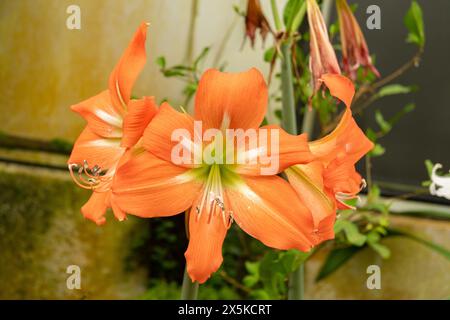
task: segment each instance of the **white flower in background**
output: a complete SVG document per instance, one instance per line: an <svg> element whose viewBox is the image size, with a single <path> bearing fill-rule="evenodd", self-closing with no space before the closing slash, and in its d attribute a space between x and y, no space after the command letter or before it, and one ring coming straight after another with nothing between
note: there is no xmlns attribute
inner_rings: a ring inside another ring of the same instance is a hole
<svg viewBox="0 0 450 320"><path fill-rule="evenodd" d="M439 164L435 164L432 170L431 177L430 193L436 196L443 197L450 200L450 175L448 176L441 176L437 175L437 170L441 169L443 165Z"/></svg>

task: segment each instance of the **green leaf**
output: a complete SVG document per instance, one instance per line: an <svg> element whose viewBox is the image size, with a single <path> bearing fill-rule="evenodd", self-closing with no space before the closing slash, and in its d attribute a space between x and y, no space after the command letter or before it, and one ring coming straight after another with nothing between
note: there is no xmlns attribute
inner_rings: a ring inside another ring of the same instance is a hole
<svg viewBox="0 0 450 320"><path fill-rule="evenodd" d="M377 94L377 98L379 98L392 95L405 94L409 93L415 90L415 86L406 86L399 84L391 84L383 87L379 90Z"/></svg>
<svg viewBox="0 0 450 320"><path fill-rule="evenodd" d="M245 11L241 10L241 9L238 5L234 4L233 6L233 10L236 11L234 12L240 16L245 17L246 15Z"/></svg>
<svg viewBox="0 0 450 320"><path fill-rule="evenodd" d="M334 249L330 251L315 280L319 281L325 278L337 270L343 265L352 257L363 248L361 247L350 246L352 247L340 248Z"/></svg>
<svg viewBox="0 0 450 320"><path fill-rule="evenodd" d="M404 18L404 23L409 32L406 40L408 43L412 43L417 45L421 48L423 48L425 43L425 37L423 17L422 10L419 4L414 0L412 2L410 7Z"/></svg>
<svg viewBox="0 0 450 320"><path fill-rule="evenodd" d="M367 129L366 130L366 135L370 141L371 140L372 142L376 142L377 140L377 135L375 131L373 129L369 128Z"/></svg>
<svg viewBox="0 0 450 320"><path fill-rule="evenodd" d="M367 202L370 204L378 202L380 199L381 191L377 184L373 184L369 190L368 195Z"/></svg>
<svg viewBox="0 0 450 320"><path fill-rule="evenodd" d="M194 95L197 89L198 85L195 83L188 83L185 87L183 91L183 92L186 96L190 97Z"/></svg>
<svg viewBox="0 0 450 320"><path fill-rule="evenodd" d="M244 277L242 281L245 286L250 288L254 286L258 283L259 279L260 278L254 275L248 275Z"/></svg>
<svg viewBox="0 0 450 320"><path fill-rule="evenodd" d="M260 290L256 290L252 291L251 295L252 297L253 298L257 300L270 300L271 298L268 293L264 290L262 289L258 289Z"/></svg>
<svg viewBox="0 0 450 320"><path fill-rule="evenodd" d="M387 228L388 232L387 236L402 236L408 238L424 245L436 252L440 254L449 260L450 260L450 251L442 246L430 241L424 239L411 233L397 229L391 228Z"/></svg>
<svg viewBox="0 0 450 320"><path fill-rule="evenodd" d="M178 70L168 69L163 71L163 75L166 77L178 77L185 76L185 72Z"/></svg>
<svg viewBox="0 0 450 320"><path fill-rule="evenodd" d="M210 48L209 47L205 47L199 55L198 55L193 64L193 70L197 70L198 64L206 57L209 52Z"/></svg>
<svg viewBox="0 0 450 320"><path fill-rule="evenodd" d="M398 112L391 118L388 121L391 126L395 125L403 116L411 112L415 109L415 104L413 103L408 103L403 109Z"/></svg>
<svg viewBox="0 0 450 320"><path fill-rule="evenodd" d="M384 118L382 114L379 110L376 110L375 115L375 119L381 130L384 134L388 133L392 128L391 124L387 121Z"/></svg>
<svg viewBox="0 0 450 320"><path fill-rule="evenodd" d="M156 63L161 69L165 69L166 65L166 60L164 56L161 56L157 58L155 62L156 62Z"/></svg>
<svg viewBox="0 0 450 320"><path fill-rule="evenodd" d="M353 222L346 220L337 220L334 227L334 230L336 234L342 231L344 231L344 232L349 243L356 246L360 247L363 246L366 241L366 236L361 233L360 232L358 228Z"/></svg>
<svg viewBox="0 0 450 320"><path fill-rule="evenodd" d="M283 14L283 18L286 28L287 32L295 32L298 28L302 22L306 12L306 0L289 0L285 6Z"/></svg>
<svg viewBox="0 0 450 320"><path fill-rule="evenodd" d="M384 147L377 143L373 146L375 147L369 152L369 156L373 157L377 157L383 155L385 152L386 151Z"/></svg>
<svg viewBox="0 0 450 320"><path fill-rule="evenodd" d="M426 161L425 159L425 166L427 170L429 176L431 177L433 168L434 166L433 162L431 160L427 159Z"/></svg>
<svg viewBox="0 0 450 320"><path fill-rule="evenodd" d="M387 246L383 245L378 242L370 243L369 241L369 246L376 252L384 259L388 259L389 258L391 253L389 248Z"/></svg>
<svg viewBox="0 0 450 320"><path fill-rule="evenodd" d="M259 274L259 269L260 263L259 261L255 262L252 262L248 261L246 262L245 263L245 267L247 271L251 274Z"/></svg>
<svg viewBox="0 0 450 320"><path fill-rule="evenodd" d="M264 61L268 63L271 63L276 52L276 48L275 47L271 47L267 49L264 54Z"/></svg>

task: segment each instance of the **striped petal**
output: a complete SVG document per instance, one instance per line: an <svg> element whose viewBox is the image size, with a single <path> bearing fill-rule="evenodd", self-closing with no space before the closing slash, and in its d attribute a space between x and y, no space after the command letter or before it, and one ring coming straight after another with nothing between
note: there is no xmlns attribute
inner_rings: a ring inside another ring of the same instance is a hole
<svg viewBox="0 0 450 320"><path fill-rule="evenodd" d="M102 137L109 138L120 138L122 135L122 118L116 111L113 106L108 91L104 91L99 94L71 107L72 110L80 114L88 123L89 128L96 134Z"/></svg>
<svg viewBox="0 0 450 320"><path fill-rule="evenodd" d="M295 192L287 182L278 176L269 176L267 177L243 177L243 183L239 183L235 187L231 187L226 190L227 196L230 202L234 219L239 226L246 232L253 237L259 240L269 247L286 250L294 248L303 251L309 251L315 243L315 239L313 221L310 211L301 203Z"/></svg>
<svg viewBox="0 0 450 320"><path fill-rule="evenodd" d="M184 168L174 165L169 162L165 161L146 151L143 151L135 155L118 169L113 184L113 190L114 198L118 206L123 210L131 214L142 217L158 217L175 215L186 210L191 207L193 202L200 190L202 184L196 180L196 175Z"/></svg>
<svg viewBox="0 0 450 320"><path fill-rule="evenodd" d="M146 62L146 58L145 43L148 24L143 22L139 27L131 41L110 76L109 81L109 89L113 105L120 114L124 114L131 96L132 87L143 68Z"/></svg>
<svg viewBox="0 0 450 320"><path fill-rule="evenodd" d="M124 120L123 129L123 135L121 143L123 147L129 148L135 145L142 136L145 129L155 115L157 111L156 105L153 97L145 97L138 100L130 100L129 105L129 110Z"/></svg>
<svg viewBox="0 0 450 320"><path fill-rule="evenodd" d="M212 128L234 128L239 129L258 128L264 118L267 109L268 97L268 91L267 86L262 75L257 69L253 68L245 72L237 73L224 73L214 69L210 69L205 72L200 80L195 100L195 120L203 120L203 125L205 129Z"/></svg>

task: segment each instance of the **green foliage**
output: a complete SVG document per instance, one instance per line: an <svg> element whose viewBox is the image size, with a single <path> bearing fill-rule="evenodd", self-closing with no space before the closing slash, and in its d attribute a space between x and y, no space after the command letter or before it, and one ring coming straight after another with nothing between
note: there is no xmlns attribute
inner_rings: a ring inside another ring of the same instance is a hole
<svg viewBox="0 0 450 320"><path fill-rule="evenodd" d="M335 248L330 251L316 278L316 281L319 281L325 278L337 270L358 252L363 248L349 246L351 247L339 248Z"/></svg>
<svg viewBox="0 0 450 320"><path fill-rule="evenodd" d="M411 103L405 106L392 117L390 119L386 120L380 110L375 110L375 119L378 125L380 130L377 132L370 128L367 129L366 132L367 137L375 144L374 148L370 151L368 155L372 157L378 157L384 154L386 150L383 146L378 143L378 139L383 137L391 131L393 127L402 117L411 112L415 109L415 105ZM390 90L391 93L395 91Z"/></svg>
<svg viewBox="0 0 450 320"><path fill-rule="evenodd" d="M357 225L350 221L346 220L337 220L334 226L335 233L344 232L348 242L353 245L358 247L362 246L366 242L367 238L365 235L360 232Z"/></svg>
<svg viewBox="0 0 450 320"><path fill-rule="evenodd" d="M306 0L289 0L284 8L283 18L287 33L291 33L296 32L303 20L306 12Z"/></svg>
<svg viewBox="0 0 450 320"><path fill-rule="evenodd" d="M50 146L51 144L54 148L62 153L66 154L70 154L73 148L73 144L63 139L57 138L50 140Z"/></svg>
<svg viewBox="0 0 450 320"><path fill-rule="evenodd" d="M139 298L145 300L177 300L180 298L181 286L176 282L168 282L164 280L157 280L153 281L148 290ZM229 287L230 286L223 285L219 287L215 286L214 283L209 282L199 287L198 299L205 300L235 300L241 298L234 289Z"/></svg>
<svg viewBox="0 0 450 320"><path fill-rule="evenodd" d="M418 47L423 48L425 44L425 35L423 17L422 10L419 4L414 0L411 4L410 8L404 18L404 23L407 28L409 32L406 42L416 44Z"/></svg>
<svg viewBox="0 0 450 320"><path fill-rule="evenodd" d="M282 251L278 251L270 250L265 254L261 260L254 262L247 262L245 265L248 275L244 277L243 281L244 285L252 289L250 297L257 299L278 299L285 298L287 292L286 283L289 276L296 269L308 258L311 253L304 253L296 250Z"/></svg>
<svg viewBox="0 0 450 320"><path fill-rule="evenodd" d="M191 65L186 65L180 64L169 67L167 65L166 58L163 56L158 57L155 62L160 68L160 72L167 78L177 78L186 83L182 91L182 92L185 97L184 102L184 106L188 105L195 93L197 89L199 79L202 72L201 64L206 58L210 50L210 47L205 47L200 53L194 60Z"/></svg>
<svg viewBox="0 0 450 320"><path fill-rule="evenodd" d="M442 246L435 243L434 242L423 239L423 238L408 232L397 229L392 228L388 228L387 233L388 231L387 236L402 236L415 241L424 245L436 252L440 254L449 260L450 260L450 250L447 249Z"/></svg>
<svg viewBox="0 0 450 320"><path fill-rule="evenodd" d="M239 16L244 17L246 16L246 12L237 5L235 3L233 6L233 11Z"/></svg>
<svg viewBox="0 0 450 320"><path fill-rule="evenodd" d="M276 49L275 47L271 47L267 49L266 50L264 53L264 61L268 63L270 63L272 62L274 57L276 53Z"/></svg>
<svg viewBox="0 0 450 320"><path fill-rule="evenodd" d="M403 94L407 94L412 92L417 89L416 88L415 86L406 86L399 84L391 84L383 87L379 90L376 96L380 98L383 97L393 95Z"/></svg>

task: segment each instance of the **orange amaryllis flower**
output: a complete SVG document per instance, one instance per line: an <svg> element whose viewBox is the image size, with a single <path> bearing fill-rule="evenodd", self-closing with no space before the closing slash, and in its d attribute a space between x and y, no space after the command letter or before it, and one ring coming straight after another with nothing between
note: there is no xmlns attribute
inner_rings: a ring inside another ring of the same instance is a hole
<svg viewBox="0 0 450 320"><path fill-rule="evenodd" d="M310 31L310 70L311 70L314 93L318 91L321 85L321 77L325 74L339 74L341 73L338 61L335 52L329 39L327 28L320 9L316 1L317 0L307 0L307 13Z"/></svg>
<svg viewBox="0 0 450 320"><path fill-rule="evenodd" d="M267 35L271 30L270 26L262 10L261 5L259 0L248 0L247 6L247 10L245 18L246 30L246 35L250 40L252 48L255 42L256 32L259 28L261 37L264 42Z"/></svg>
<svg viewBox="0 0 450 320"><path fill-rule="evenodd" d="M199 83L195 104L195 117L176 111L166 102L144 132L144 146L147 151L133 156L131 160L119 168L113 188L113 193L119 206L131 214L143 217L155 217L170 216L189 210L189 243L185 256L187 260L187 271L193 281L204 282L222 264L222 244L232 221L236 222L244 231L271 247L279 249L298 249L306 252L313 246L311 213L301 202L290 185L276 174L294 164L309 162L312 158L305 135L291 136L276 126L259 127L267 110L268 89L261 73L255 69L240 73L223 73L213 69L205 72ZM261 160L263 154L269 155L279 163L275 171L267 172L263 170L269 163ZM229 134L229 130L235 130L236 135L245 132L249 135L242 138L247 142L239 144L235 136ZM189 161L183 162L175 161L180 154ZM205 138L208 132L213 134L210 140ZM185 135L178 140L179 131ZM235 159L256 160L240 162ZM211 154L215 159L209 159L206 154ZM197 130L200 123L203 130ZM255 139L250 139L252 131ZM204 149L203 154L197 151Z"/></svg>
<svg viewBox="0 0 450 320"><path fill-rule="evenodd" d="M337 0L337 9L340 27L340 35L342 47L343 63L344 70L352 79L356 79L356 72L360 65L370 70L378 77L380 77L378 70L373 66L368 47L361 29L346 0Z"/></svg>
<svg viewBox="0 0 450 320"><path fill-rule="evenodd" d="M71 107L76 112L86 119L87 125L75 143L74 147L68 162L70 172L75 182L81 187L93 190L93 194L81 210L84 216L100 224L105 222L104 214L108 207L112 207L115 217L120 220L125 219L125 213L116 203L111 192L112 181L117 169L127 159L126 152L138 142L145 128L157 111L153 97L145 97L139 100L130 99L132 86L146 62L145 44L147 24L143 23L138 29L128 47L111 74L109 80L109 89L89 99Z"/></svg>
<svg viewBox="0 0 450 320"><path fill-rule="evenodd" d="M346 110L336 129L328 135L318 140L309 143L310 150L316 158L308 164L299 164L286 169L286 175L300 198L311 211L317 236L317 243L334 237L333 227L337 208L349 208L344 200L354 199L364 185L364 181L355 169L355 163L364 155L373 148L373 144L360 129L353 118L350 107L354 92L354 87L352 82L344 76L332 74L322 75L322 80L329 89L331 94L346 104Z"/></svg>

